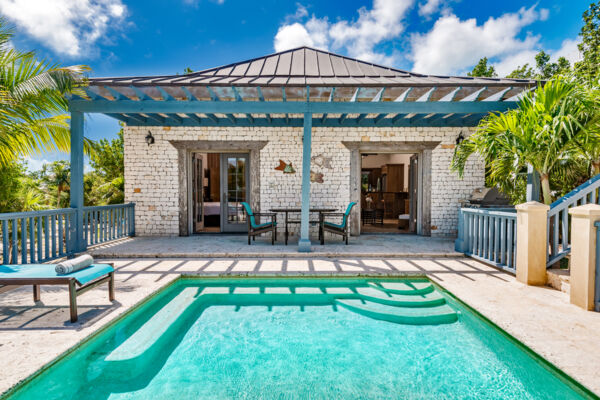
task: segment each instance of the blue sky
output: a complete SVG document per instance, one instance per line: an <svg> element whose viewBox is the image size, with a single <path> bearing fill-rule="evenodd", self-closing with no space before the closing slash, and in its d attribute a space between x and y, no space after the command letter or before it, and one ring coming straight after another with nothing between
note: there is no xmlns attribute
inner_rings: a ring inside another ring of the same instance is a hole
<svg viewBox="0 0 600 400"><path fill-rule="evenodd" d="M417 72L441 74L466 74L483 55L489 57L501 76L518 66L532 61L536 52L543 49L555 57L562 55L574 61L579 57L576 47L582 14L591 2L582 0L519 0L450 0L299 1L265 0L260 2L243 0L0 0L0 13L15 27L14 47L27 50L34 49L42 56L63 64L86 64L92 67L91 76L153 75L181 73L185 67L199 70L259 56L304 44L342 54ZM93 139L114 137L119 126L113 119L91 114L86 121L86 135ZM61 154L45 154L30 163L34 168L45 160L64 158Z"/></svg>

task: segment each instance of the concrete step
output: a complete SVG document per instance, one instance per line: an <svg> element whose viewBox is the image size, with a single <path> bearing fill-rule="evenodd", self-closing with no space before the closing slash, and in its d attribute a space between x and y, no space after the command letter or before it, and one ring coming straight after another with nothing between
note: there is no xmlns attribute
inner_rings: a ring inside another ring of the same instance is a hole
<svg viewBox="0 0 600 400"><path fill-rule="evenodd" d="M399 307L366 301L349 299L345 300L339 299L335 301L338 305L356 313L375 319L402 324L413 325L434 325L452 323L458 321L458 313L449 306L445 304L440 306L415 308Z"/></svg>
<svg viewBox="0 0 600 400"><path fill-rule="evenodd" d="M547 270L547 285L555 289L563 292L569 294L570 292L570 269L554 269L552 268Z"/></svg>
<svg viewBox="0 0 600 400"><path fill-rule="evenodd" d="M404 295L421 295L433 292L434 288L430 281L420 281L408 280L405 282L368 282L369 287L391 294Z"/></svg>
<svg viewBox="0 0 600 400"><path fill-rule="evenodd" d="M445 299L439 292L435 291L419 295L409 294L411 295L401 295L389 293L381 290L369 287L370 288L358 288L357 291L361 299L377 303L400 307L407 307L411 308L420 307L429 307L441 305L446 303Z"/></svg>

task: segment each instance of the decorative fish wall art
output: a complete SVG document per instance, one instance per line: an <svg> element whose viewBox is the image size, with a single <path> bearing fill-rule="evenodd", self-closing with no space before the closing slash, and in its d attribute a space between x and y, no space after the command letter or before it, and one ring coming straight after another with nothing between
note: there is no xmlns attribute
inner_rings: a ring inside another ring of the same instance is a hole
<svg viewBox="0 0 600 400"><path fill-rule="evenodd" d="M279 165L273 169L280 171L281 171L285 174L292 174L296 172L291 162L289 163L284 162L283 160L279 160Z"/></svg>
<svg viewBox="0 0 600 400"><path fill-rule="evenodd" d="M315 172L311 170L310 175L310 181L316 183L324 183L323 174L324 173L316 172Z"/></svg>

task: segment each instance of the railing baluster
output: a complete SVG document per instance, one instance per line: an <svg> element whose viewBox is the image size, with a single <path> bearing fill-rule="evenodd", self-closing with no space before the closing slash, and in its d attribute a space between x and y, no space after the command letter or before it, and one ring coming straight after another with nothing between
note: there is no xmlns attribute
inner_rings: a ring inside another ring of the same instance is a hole
<svg viewBox="0 0 600 400"><path fill-rule="evenodd" d="M63 238L64 218L65 216L66 215L62 214L57 216L58 220L58 256L61 257L64 255L63 248Z"/></svg>
<svg viewBox="0 0 600 400"><path fill-rule="evenodd" d="M507 260L506 264L509 268L513 268L513 220L508 220L507 223Z"/></svg>
<svg viewBox="0 0 600 400"><path fill-rule="evenodd" d="M558 254L559 234L559 215L557 212L551 219L552 223L555 225L551 228L553 228L552 247L552 252L553 256Z"/></svg>
<svg viewBox="0 0 600 400"><path fill-rule="evenodd" d="M51 254L52 258L56 258L57 256L57 251L56 240L57 242L56 233L56 221L57 215L51 215L50 218L50 232L51 250Z"/></svg>
<svg viewBox="0 0 600 400"><path fill-rule="evenodd" d="M43 258L42 247L42 220L41 222L42 217L38 216L36 219L37 239L37 259L38 257L37 263L42 262Z"/></svg>
<svg viewBox="0 0 600 400"><path fill-rule="evenodd" d="M483 222L482 249L482 253L481 255L483 258L487 258L488 242L488 238L489 233L488 231L489 217L485 215L483 217Z"/></svg>
<svg viewBox="0 0 600 400"><path fill-rule="evenodd" d="M26 238L27 232L27 223L26 218L22 218L20 219L21 223L21 264L26 264L27 262L27 242Z"/></svg>
<svg viewBox="0 0 600 400"><path fill-rule="evenodd" d="M499 218L501 217L495 217L494 220L494 255L493 260L495 263L499 263L499 256L498 258L499 252L499 242L500 238L499 231Z"/></svg>
<svg viewBox="0 0 600 400"><path fill-rule="evenodd" d="M4 221L0 221L2 224L2 235L3 257L3 264L8 264L10 263L9 258L9 247L8 226L8 220L2 220Z"/></svg>
<svg viewBox="0 0 600 400"><path fill-rule="evenodd" d="M32 216L29 219L29 262L34 264L35 260L35 220Z"/></svg>
<svg viewBox="0 0 600 400"><path fill-rule="evenodd" d="M46 260L50 258L49 237L49 220L48 216L45 216L44 221L44 236L45 254Z"/></svg>
<svg viewBox="0 0 600 400"><path fill-rule="evenodd" d="M12 249L11 253L12 263L14 264L18 264L18 230L17 219L12 219L11 228L12 239L11 241Z"/></svg>
<svg viewBox="0 0 600 400"><path fill-rule="evenodd" d="M86 246L89 245L88 238L88 233L89 229L88 224L88 212L84 211L83 214L83 228L84 242Z"/></svg>

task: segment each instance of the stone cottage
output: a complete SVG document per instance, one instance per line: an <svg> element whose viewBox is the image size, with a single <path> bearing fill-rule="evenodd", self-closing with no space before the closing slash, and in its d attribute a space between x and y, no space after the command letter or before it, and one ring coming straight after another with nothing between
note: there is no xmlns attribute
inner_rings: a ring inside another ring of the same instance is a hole
<svg viewBox="0 0 600 400"><path fill-rule="evenodd" d="M456 234L459 202L468 198L473 190L484 186L484 164L474 157L469 163L463 180L449 169L455 145L467 136L487 113L514 108L519 95L536 84L528 80L423 75L382 66L306 47L294 49L185 75L91 79L86 98L71 98L71 111L75 117L91 112L103 113L124 122L125 154L125 200L135 203L136 235L163 236L189 235L204 232L240 232L246 230L246 219L239 202L248 201L254 210L265 212L278 208L297 208L298 214L290 214L289 233L300 235L300 248L306 249L315 217L310 209L321 208L343 211L351 201L358 202L351 215L351 232L356 235L363 231L412 232L420 235L451 236Z"/></svg>

